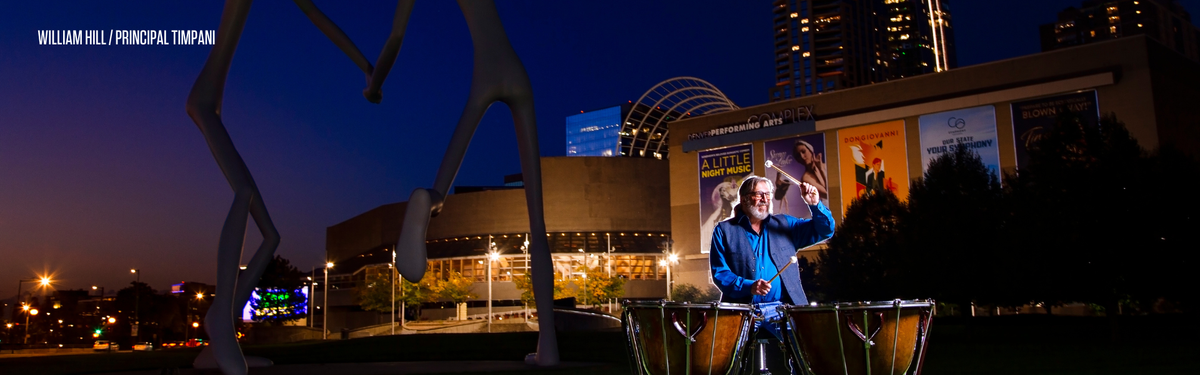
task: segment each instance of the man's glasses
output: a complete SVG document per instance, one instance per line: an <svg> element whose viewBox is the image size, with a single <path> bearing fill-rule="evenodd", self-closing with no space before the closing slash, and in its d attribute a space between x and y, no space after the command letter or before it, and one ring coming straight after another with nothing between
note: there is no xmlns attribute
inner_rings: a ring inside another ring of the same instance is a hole
<svg viewBox="0 0 1200 375"><path fill-rule="evenodd" d="M766 201L770 198L771 194L770 192L753 192L748 195L749 198L754 199L762 200Z"/></svg>

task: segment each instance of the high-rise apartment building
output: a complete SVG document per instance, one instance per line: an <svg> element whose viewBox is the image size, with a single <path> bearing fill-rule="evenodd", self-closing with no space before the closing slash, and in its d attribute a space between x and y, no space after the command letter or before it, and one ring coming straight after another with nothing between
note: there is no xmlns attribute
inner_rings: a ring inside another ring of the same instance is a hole
<svg viewBox="0 0 1200 375"><path fill-rule="evenodd" d="M1191 23L1190 14L1177 1L1163 0L1084 0L1080 8L1070 7L1059 13L1057 22L1040 25L1040 30L1042 52L1083 44L1128 36L1144 34L1171 48L1193 60L1200 62L1200 31Z"/></svg>
<svg viewBox="0 0 1200 375"><path fill-rule="evenodd" d="M774 16L776 81L769 94L772 101L818 94L829 91L880 82L890 79L941 71L956 66L949 13L945 0L777 0L772 3Z"/></svg>
<svg viewBox="0 0 1200 375"><path fill-rule="evenodd" d="M889 80L943 71L957 67L953 30L947 1L927 0L882 0L886 13L884 23L886 39L885 65L888 70Z"/></svg>

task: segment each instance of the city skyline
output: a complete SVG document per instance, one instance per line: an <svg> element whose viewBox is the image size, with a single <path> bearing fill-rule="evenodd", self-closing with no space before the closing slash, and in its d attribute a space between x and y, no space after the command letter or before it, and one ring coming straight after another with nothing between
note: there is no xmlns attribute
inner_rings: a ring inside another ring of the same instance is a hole
<svg viewBox="0 0 1200 375"><path fill-rule="evenodd" d="M52 274L57 289L84 289L96 284L112 291L129 286L131 267L142 270L141 280L160 291L179 281L215 282L216 240L232 195L195 126L184 112L184 100L210 48L206 46L38 46L37 30L215 30L223 4L98 3L66 2L16 4L0 20L0 79L4 80L0 127L0 256L0 300L17 295L6 276L23 279ZM325 228L381 205L405 200L412 188L429 186L465 99L471 71L470 40L456 4L418 2L380 105L368 103L362 96L364 75L290 3L260 2L254 6L233 63L224 103L226 126L259 185L283 238L278 253L306 272L324 262ZM529 72L534 87L542 156L563 156L565 117L579 112L634 100L656 83L678 76L693 76L711 82L741 107L768 103L764 86L774 81L771 12L768 2L639 3L571 4L497 2L509 36ZM1081 1L1022 1L1012 7L952 2L960 68L1039 52L1038 25L1055 21L1058 12ZM504 175L520 172L510 116L502 105L485 115L455 185L502 185ZM322 10L342 27L372 63L389 31L394 3L350 4L321 3ZM1200 0L1180 1L1193 14L1200 8ZM247 247L259 244L252 230Z"/></svg>

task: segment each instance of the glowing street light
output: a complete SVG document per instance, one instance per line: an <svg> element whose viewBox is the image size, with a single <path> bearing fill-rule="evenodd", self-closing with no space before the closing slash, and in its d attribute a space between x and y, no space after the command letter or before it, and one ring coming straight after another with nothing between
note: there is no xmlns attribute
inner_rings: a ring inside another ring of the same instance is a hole
<svg viewBox="0 0 1200 375"><path fill-rule="evenodd" d="M493 316L492 318L492 268L493 262L499 258L499 254L496 250L495 242L491 242L491 252L490 250L487 256L488 260L487 268L488 290L488 298L487 302L488 316L489 331L490 333Z"/></svg>
<svg viewBox="0 0 1200 375"><path fill-rule="evenodd" d="M134 321L132 325L132 333L137 340L135 341L140 341L140 336L139 332L138 327L140 323L140 292L137 283L140 283L140 269L130 269L131 274L135 274L136 276L134 287L135 297L135 317Z"/></svg>
<svg viewBox="0 0 1200 375"><path fill-rule="evenodd" d="M28 305L24 305L22 309L26 311L25 335L23 338L23 344L27 344L27 341L29 337L29 319L31 315L37 315L39 311L35 308L32 308Z"/></svg>
<svg viewBox="0 0 1200 375"><path fill-rule="evenodd" d="M677 263L678 263L678 257L675 253L670 253L666 259L661 259L659 263L662 267L663 265L666 269L666 278L667 296L667 300L671 300L671 265Z"/></svg>
<svg viewBox="0 0 1200 375"><path fill-rule="evenodd" d="M323 301L324 305L323 312L323 324L322 328L323 332L323 339L327 339L328 337L327 319L328 315L328 269L334 267L334 263L328 261L324 270L324 294Z"/></svg>

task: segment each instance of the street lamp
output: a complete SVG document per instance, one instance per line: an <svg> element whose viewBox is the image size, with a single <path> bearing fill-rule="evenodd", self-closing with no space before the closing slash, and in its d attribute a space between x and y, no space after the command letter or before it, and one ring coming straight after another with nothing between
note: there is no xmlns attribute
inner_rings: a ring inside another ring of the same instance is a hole
<svg viewBox="0 0 1200 375"><path fill-rule="evenodd" d="M670 253L666 259L659 260L661 261L658 263L666 268L666 280L667 296L667 300L672 300L671 295L671 265L678 262L678 257L675 253Z"/></svg>
<svg viewBox="0 0 1200 375"><path fill-rule="evenodd" d="M396 303L395 299L396 283L400 282L402 286L403 281L398 279L400 275L396 263L397 253L395 247L392 252L392 261L390 268L392 271L391 275L392 281L392 303L391 301L392 334L395 335ZM400 307L400 325L403 329L404 319L404 304L401 300ZM403 299L403 290L401 296Z"/></svg>
<svg viewBox="0 0 1200 375"><path fill-rule="evenodd" d="M494 241L491 245L491 250L488 254L487 274L488 282L488 298L487 302L488 316L489 332L491 332L492 316L492 268L493 262L499 258L499 254L496 250Z"/></svg>
<svg viewBox="0 0 1200 375"><path fill-rule="evenodd" d="M140 321L140 294L138 285L140 282L140 269L130 269L130 272L136 276L134 285L135 299L135 318L132 327L132 333L135 337L135 343L140 341L139 327Z"/></svg>
<svg viewBox="0 0 1200 375"><path fill-rule="evenodd" d="M45 287L50 286L52 281L49 277L45 276L40 276L37 278L23 279L19 279L19 281L16 298L13 302L20 302L26 305L28 301L20 301L21 287L24 283L28 282L32 283L36 282L40 284L40 287Z"/></svg>
<svg viewBox="0 0 1200 375"><path fill-rule="evenodd" d="M328 261L324 270L324 295L323 300L324 306L323 311L323 339L327 340L328 336L327 322L328 312L328 269L334 267L334 263Z"/></svg>

